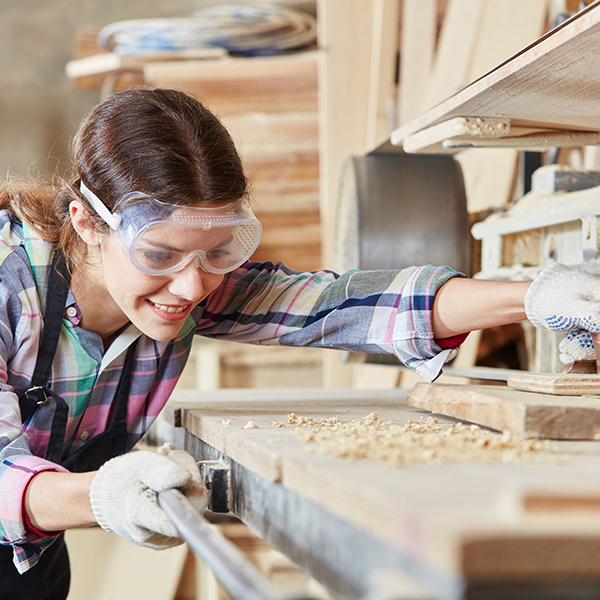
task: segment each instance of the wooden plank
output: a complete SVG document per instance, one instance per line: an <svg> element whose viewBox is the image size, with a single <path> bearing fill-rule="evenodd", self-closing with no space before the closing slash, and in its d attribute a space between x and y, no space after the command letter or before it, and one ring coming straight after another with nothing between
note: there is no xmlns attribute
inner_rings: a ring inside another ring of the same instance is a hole
<svg viewBox="0 0 600 600"><path fill-rule="evenodd" d="M403 143L404 150L409 153L424 152L438 153L444 151L443 142L454 138L465 139L475 138L479 139L496 138L511 135L511 124L510 119L499 117L492 118L478 117L456 117L424 129L406 138Z"/></svg>
<svg viewBox="0 0 600 600"><path fill-rule="evenodd" d="M370 75L368 103L366 149L371 150L389 138L390 133L398 124L390 120L390 104L395 106L396 86L396 76L399 28L400 0L375 0L373 23Z"/></svg>
<svg viewBox="0 0 600 600"><path fill-rule="evenodd" d="M156 52L137 55L123 56L113 52L105 52L82 58L69 61L65 68L67 77L71 79L120 71L137 71L142 72L145 65L149 63L165 61L198 60L202 59L211 60L228 56L226 50L222 48L205 48L190 50Z"/></svg>
<svg viewBox="0 0 600 600"><path fill-rule="evenodd" d="M593 131L600 130L600 109L591 90L600 85L600 75L595 67L600 59L600 5L594 3L567 22L550 32L506 62L453 96L392 133L392 142L400 146L406 137L424 128L456 116L504 116L510 118L515 126L548 126L558 128Z"/></svg>
<svg viewBox="0 0 600 600"><path fill-rule="evenodd" d="M317 0L319 46L325 50L320 54L319 75L320 168L321 184L322 254L325 267L333 264L334 245L338 191L343 164L347 155L362 155L366 153L371 69L371 59L374 10L373 2L362 0ZM325 372L324 386L333 387L347 387L352 379L352 366L342 364L339 360L337 353L323 353Z"/></svg>
<svg viewBox="0 0 600 600"><path fill-rule="evenodd" d="M545 394L575 396L584 395L600 395L600 375L596 374L579 374L575 373L557 374L529 373L510 373L508 377L507 383L509 387L518 390L536 392Z"/></svg>
<svg viewBox="0 0 600 600"><path fill-rule="evenodd" d="M401 124L409 122L424 110L424 99L436 45L437 21L437 5L436 0L403 0L403 6L400 63L400 102L399 111Z"/></svg>
<svg viewBox="0 0 600 600"><path fill-rule="evenodd" d="M482 76L515 54L541 36L545 30L549 1L545 0L528 0L524 2L520 0L484 0L485 5L481 23L481 27L471 69L466 82L471 82Z"/></svg>
<svg viewBox="0 0 600 600"><path fill-rule="evenodd" d="M559 439L578 439L595 440L600 436L600 398L576 396L555 396L516 391L497 386L477 386L443 385L418 383L407 396L407 403L412 406L475 423L501 431L507 431L529 437Z"/></svg>
<svg viewBox="0 0 600 600"><path fill-rule="evenodd" d="M428 416L420 410L403 405L402 390L290 390L221 390L213 394L175 393L173 401L186 403L196 426L209 419L215 427L188 430L213 446L220 437L217 427L236 440L230 450L244 467L267 478L275 465L282 488L320 507L349 526L363 530L402 554L413 568L439 582L460 587L463 583L508 584L516 582L550 585L572 580L597 581L600 571L597 554L600 550L600 523L594 498L600 497L600 485L596 476L600 442L581 444L557 442L562 459L540 465L455 463L442 465L418 464L397 468L377 460L349 460L312 452L308 444L298 441L291 428L273 428L272 421L283 420L290 411L305 417L359 419L376 407L380 418L401 424ZM284 533L292 541L304 533L292 524ZM240 429L247 420L255 420L257 429ZM591 509L583 517L580 508L591 501ZM549 506L551 498L558 498L562 506ZM331 540L331 551L343 550L335 547L335 535ZM369 549L355 548L358 554ZM440 416L440 423L451 421ZM320 527L328 527L325 519Z"/></svg>
<svg viewBox="0 0 600 600"><path fill-rule="evenodd" d="M441 30L440 37L427 87L423 109L428 109L457 92L470 82L470 76L481 29L481 23L486 2L479 0L449 0Z"/></svg>
<svg viewBox="0 0 600 600"><path fill-rule="evenodd" d="M481 0L450 0L447 7L433 64L427 87L423 109L428 109L452 95L468 84L481 28L481 21L486 3Z"/></svg>

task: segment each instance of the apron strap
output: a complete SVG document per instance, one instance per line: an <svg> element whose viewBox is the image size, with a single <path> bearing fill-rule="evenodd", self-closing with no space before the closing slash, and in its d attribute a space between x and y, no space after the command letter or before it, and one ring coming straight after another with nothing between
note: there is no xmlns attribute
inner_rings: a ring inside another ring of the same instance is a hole
<svg viewBox="0 0 600 600"><path fill-rule="evenodd" d="M113 416L111 421L110 428L114 428L120 426L126 427L128 401L130 388L131 374L132 373L136 350L139 340L139 338L133 342L128 351L121 376L116 393L116 401Z"/></svg>
<svg viewBox="0 0 600 600"><path fill-rule="evenodd" d="M30 387L46 385L50 377L52 364L59 341L68 290L69 277L63 253L58 251L54 255L48 284L44 320L44 333Z"/></svg>
<svg viewBox="0 0 600 600"><path fill-rule="evenodd" d="M69 276L64 256L61 251L55 251L48 280L46 302L44 318L44 329L41 343L37 358L36 364L30 385L30 389L45 386L50 378L52 363L58 343L62 326L64 310L69 288ZM22 394L19 400L20 405L22 422L26 421L37 405L39 400L35 398L36 394L28 394L28 390Z"/></svg>

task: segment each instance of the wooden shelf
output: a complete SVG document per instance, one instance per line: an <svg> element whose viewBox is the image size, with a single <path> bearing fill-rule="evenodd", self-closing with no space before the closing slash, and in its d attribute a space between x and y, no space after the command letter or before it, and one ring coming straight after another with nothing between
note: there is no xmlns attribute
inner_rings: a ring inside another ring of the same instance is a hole
<svg viewBox="0 0 600 600"><path fill-rule="evenodd" d="M501 118L509 120L509 129L515 130L506 134L506 130L499 130L497 146L519 147L519 140L524 147L531 148L530 136L538 136L540 145L552 146L557 145L578 146L598 143L598 139L588 134L600 132L600 73L597 68L600 58L600 4L595 2L585 9L476 81L393 132L391 136L391 143L406 150L405 142L417 134L423 135L424 130L459 117ZM427 151L427 144L419 148L412 145L410 152ZM495 146L488 136L484 143L475 145ZM483 139L479 134L473 133L471 140ZM543 134L554 133L544 142Z"/></svg>

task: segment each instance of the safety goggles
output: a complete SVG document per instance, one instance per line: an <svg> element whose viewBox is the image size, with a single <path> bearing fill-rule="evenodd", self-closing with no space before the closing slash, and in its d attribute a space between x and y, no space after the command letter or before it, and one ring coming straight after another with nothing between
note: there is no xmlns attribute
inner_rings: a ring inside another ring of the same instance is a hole
<svg viewBox="0 0 600 600"><path fill-rule="evenodd" d="M130 258L135 267L144 273L158 276L179 271L192 264L210 273L221 274L231 272L248 260L258 246L262 235L262 227L250 208L247 202L233 203L215 207L192 207L169 204L157 200L141 192L132 192L121 199L112 214L96 195L81 182L80 188L82 193L97 213L109 226Z"/></svg>

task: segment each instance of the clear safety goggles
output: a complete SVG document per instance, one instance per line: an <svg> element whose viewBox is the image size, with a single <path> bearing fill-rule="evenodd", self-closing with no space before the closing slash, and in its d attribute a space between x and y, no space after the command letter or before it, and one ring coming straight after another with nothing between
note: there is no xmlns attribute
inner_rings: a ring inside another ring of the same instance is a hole
<svg viewBox="0 0 600 600"><path fill-rule="evenodd" d="M136 268L149 275L163 275L179 271L192 264L210 273L221 274L231 272L248 260L258 246L262 236L262 226L246 202L236 203L213 207L198 207L174 205L159 201L141 192L128 193L118 204L112 214L98 197L81 182L80 188L83 195L116 235Z"/></svg>

